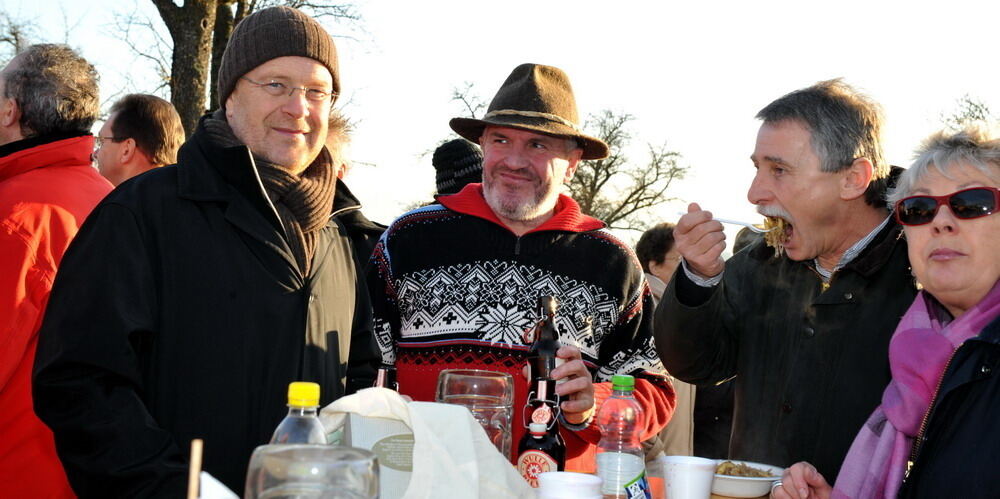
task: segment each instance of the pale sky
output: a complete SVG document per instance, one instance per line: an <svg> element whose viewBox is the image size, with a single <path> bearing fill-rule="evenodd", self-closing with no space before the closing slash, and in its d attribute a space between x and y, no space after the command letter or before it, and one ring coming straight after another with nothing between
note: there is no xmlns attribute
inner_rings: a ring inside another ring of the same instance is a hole
<svg viewBox="0 0 1000 499"><path fill-rule="evenodd" d="M687 179L673 186L669 194L687 201L696 201L723 217L759 221L745 195L754 170L749 159L759 124L752 118L759 109L782 94L836 76L864 90L883 105L887 118L886 150L891 163L906 166L920 140L941 127L940 114L954 109L956 100L967 93L1000 112L1000 69L996 25L1000 8L995 2L956 0L946 2L808 1L618 2L536 0L522 1L375 0L358 2L365 32L339 41L344 111L358 123L352 153L358 165L346 181L363 202L368 217L387 223L406 205L429 198L434 189L434 171L425 153L450 133L447 122L463 110L449 99L453 88L472 81L487 101L514 67L527 61L562 67L571 78L582 116L607 108L635 115L632 158L643 160L646 142L667 142L692 168ZM160 22L149 0L29 0L0 0L0 7L18 17L32 19L43 25L45 41L63 41L66 23L72 26L69 41L102 72L102 96L119 92L125 84L122 74L134 74L132 91L150 91L141 84L155 79L144 61L135 58L113 34L113 13L135 10ZM661 207L649 222L674 221L684 202ZM332 33L347 32L327 23ZM136 34L137 43L149 43Z"/></svg>

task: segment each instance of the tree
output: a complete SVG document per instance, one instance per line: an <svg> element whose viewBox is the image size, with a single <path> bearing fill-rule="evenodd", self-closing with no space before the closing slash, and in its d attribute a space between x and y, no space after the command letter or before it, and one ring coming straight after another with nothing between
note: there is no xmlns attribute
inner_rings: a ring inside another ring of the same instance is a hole
<svg viewBox="0 0 1000 499"><path fill-rule="evenodd" d="M6 12L0 10L0 68L4 67L12 58L30 45L32 40L36 38L37 26L32 22L20 19L16 19Z"/></svg>
<svg viewBox="0 0 1000 499"><path fill-rule="evenodd" d="M631 162L625 153L633 139L626 126L635 118L630 114L604 110L590 117L583 127L588 133L608 143L610 153L606 159L581 161L575 174L569 184L570 194L580 205L582 212L604 221L610 228L642 231L650 225L645 215L648 210L675 198L667 196L667 191L674 180L682 179L689 167L680 164L681 154L668 149L665 142L658 146L647 144L648 159L643 163Z"/></svg>
<svg viewBox="0 0 1000 499"><path fill-rule="evenodd" d="M177 110L187 135L192 135L200 117L205 112L205 98L209 77L209 65L211 56L212 38L217 9L217 0L185 0L183 6L178 6L171 0L152 0L169 32L173 43L170 77L170 89L171 101Z"/></svg>
<svg viewBox="0 0 1000 499"><path fill-rule="evenodd" d="M466 81L461 89L457 87L453 88L451 100L460 103L463 108L463 111L468 113L468 117L473 118L477 118L480 112L486 109L487 105L483 99L474 92L474 83Z"/></svg>
<svg viewBox="0 0 1000 499"><path fill-rule="evenodd" d="M970 125L987 125L991 123L995 123L997 119L991 112L988 106L982 101L967 94L956 100L956 108L949 114L942 113L941 120L947 128L953 131L958 131Z"/></svg>

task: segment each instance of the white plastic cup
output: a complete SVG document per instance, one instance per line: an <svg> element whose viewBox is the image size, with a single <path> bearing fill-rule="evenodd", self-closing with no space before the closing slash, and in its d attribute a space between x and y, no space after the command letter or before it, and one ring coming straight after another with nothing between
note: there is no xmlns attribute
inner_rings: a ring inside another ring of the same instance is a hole
<svg viewBox="0 0 1000 499"><path fill-rule="evenodd" d="M664 456L657 459L662 468L665 487L665 494L667 499L709 499L715 472L715 462L711 459L689 456Z"/></svg>
<svg viewBox="0 0 1000 499"><path fill-rule="evenodd" d="M601 489L602 481L600 477L588 474L571 472L545 472L538 475L537 499L602 499Z"/></svg>

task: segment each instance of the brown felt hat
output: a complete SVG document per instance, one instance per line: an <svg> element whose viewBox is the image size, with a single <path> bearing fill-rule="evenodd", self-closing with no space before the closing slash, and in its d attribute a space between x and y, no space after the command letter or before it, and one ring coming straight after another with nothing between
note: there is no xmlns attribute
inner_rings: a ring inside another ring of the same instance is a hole
<svg viewBox="0 0 1000 499"><path fill-rule="evenodd" d="M608 156L608 146L602 141L582 133L574 96L568 77L563 71L555 67L536 64L523 64L514 69L500 88L482 119L464 118L453 118L449 124L456 133L468 140L477 143L486 126L492 125L526 130L552 136L577 139L583 150L582 159L600 159Z"/></svg>
<svg viewBox="0 0 1000 499"><path fill-rule="evenodd" d="M324 65L332 76L334 102L340 91L338 59L334 41L320 24L299 10L283 6L262 9L244 18L234 29L223 54L217 80L220 104L222 108L236 86L240 77L269 60L285 56L299 56L313 59Z"/></svg>

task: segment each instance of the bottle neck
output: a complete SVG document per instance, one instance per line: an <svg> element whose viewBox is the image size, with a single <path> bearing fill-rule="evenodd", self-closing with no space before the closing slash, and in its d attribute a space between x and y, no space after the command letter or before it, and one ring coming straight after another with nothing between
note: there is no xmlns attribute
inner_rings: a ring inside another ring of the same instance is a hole
<svg viewBox="0 0 1000 499"><path fill-rule="evenodd" d="M288 405L289 409L288 416L307 417L317 417L318 413L318 406L302 406Z"/></svg>
<svg viewBox="0 0 1000 499"><path fill-rule="evenodd" d="M620 397L623 398L627 397L632 399L633 395L634 389L630 388L626 389L622 389L614 388L612 391L612 396Z"/></svg>

